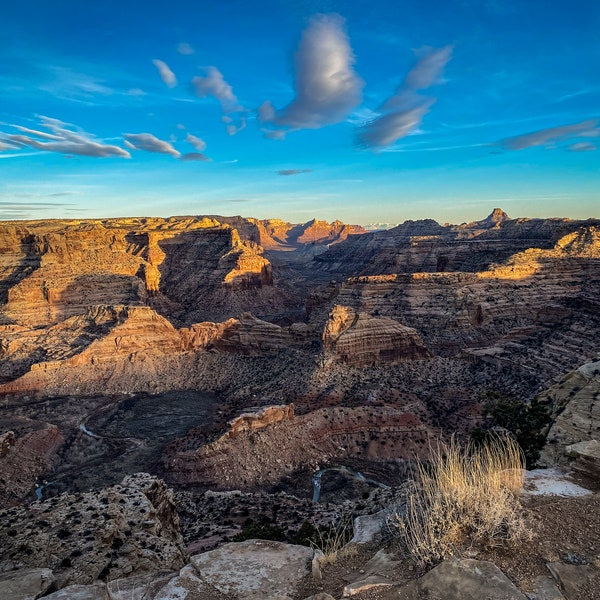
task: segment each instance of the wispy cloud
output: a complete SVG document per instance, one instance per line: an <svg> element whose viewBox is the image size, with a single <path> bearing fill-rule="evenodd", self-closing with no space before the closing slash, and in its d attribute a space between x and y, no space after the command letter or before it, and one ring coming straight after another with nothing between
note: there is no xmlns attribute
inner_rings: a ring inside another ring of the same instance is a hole
<svg viewBox="0 0 600 600"><path fill-rule="evenodd" d="M152 61L155 66L156 67L161 78L167 87L172 88L176 87L177 83L177 79L174 73L165 62L159 59L153 59Z"/></svg>
<svg viewBox="0 0 600 600"><path fill-rule="evenodd" d="M188 153L181 155L180 160L185 162L192 161L212 161L209 157L202 153L198 152L191 152L193 153Z"/></svg>
<svg viewBox="0 0 600 600"><path fill-rule="evenodd" d="M312 172L312 169L282 169L275 172L282 176L291 176L306 173L308 173Z"/></svg>
<svg viewBox="0 0 600 600"><path fill-rule="evenodd" d="M190 143L199 153L205 150L207 145L205 141L200 138L188 133L186 137L186 142Z"/></svg>
<svg viewBox="0 0 600 600"><path fill-rule="evenodd" d="M358 133L358 140L360 145L372 148L379 149L387 147L416 130L435 101L434 98L421 95L419 91L424 90L439 82L444 69L452 54L452 45L438 49L424 48L419 53L419 58L416 64L408 73L396 93L386 100L377 111L378 115L359 128Z"/></svg>
<svg viewBox="0 0 600 600"><path fill-rule="evenodd" d="M222 109L224 113L228 113L243 110L239 104L231 86L225 80L222 73L215 66L210 66L205 69L206 75L202 77L198 75L192 79L192 86L196 94L202 98L209 96L216 98L221 104Z"/></svg>
<svg viewBox="0 0 600 600"><path fill-rule="evenodd" d="M580 152L593 151L597 150L597 146L589 142L578 142L572 144L567 147L568 150L574 152Z"/></svg>
<svg viewBox="0 0 600 600"><path fill-rule="evenodd" d="M315 16L303 34L294 58L295 80L294 87L296 96L288 105L277 111L269 100L262 104L259 110L259 120L263 123L279 128L290 129L315 129L341 121L361 102L364 83L353 69L354 57L344 26L344 21L338 14ZM281 139L281 136L265 135L272 139Z"/></svg>
<svg viewBox="0 0 600 600"><path fill-rule="evenodd" d="M39 89L48 92L54 96L60 98L94 104L98 97L106 97L111 96L116 92L103 79L81 72L70 67L58 65L50 65L42 68L42 75L47 79L39 84Z"/></svg>
<svg viewBox="0 0 600 600"><path fill-rule="evenodd" d="M118 146L106 144L96 141L88 134L80 130L72 131L73 126L56 119L42 116L40 120L41 126L48 131L35 130L15 125L11 127L29 135L14 134L5 136L2 141L16 147L23 148L27 147L50 152L74 155L96 157L108 157L112 156L130 158L130 153Z"/></svg>
<svg viewBox="0 0 600 600"><path fill-rule="evenodd" d="M234 119L227 115L222 115L222 120L226 125L226 130L228 135L232 136L245 129L247 125L245 115L239 115L239 119L236 125Z"/></svg>
<svg viewBox="0 0 600 600"><path fill-rule="evenodd" d="M498 144L509 150L520 150L536 146L553 147L558 142L579 138L594 138L600 136L599 119L592 119L576 123L548 128L539 130L518 136L507 138L500 141Z"/></svg>
<svg viewBox="0 0 600 600"><path fill-rule="evenodd" d="M177 47L177 51L182 55L193 55L195 52L194 48L188 43L186 42L180 42Z"/></svg>
<svg viewBox="0 0 600 600"><path fill-rule="evenodd" d="M131 149L143 150L154 153L168 154L177 158L182 154L168 142L160 139L149 133L141 133L137 134L124 134L125 145Z"/></svg>

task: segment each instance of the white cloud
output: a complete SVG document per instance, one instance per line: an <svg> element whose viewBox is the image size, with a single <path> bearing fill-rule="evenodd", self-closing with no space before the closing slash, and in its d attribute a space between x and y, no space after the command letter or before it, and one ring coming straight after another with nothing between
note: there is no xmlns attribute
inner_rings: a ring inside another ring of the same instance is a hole
<svg viewBox="0 0 600 600"><path fill-rule="evenodd" d="M7 135L3 141L17 147L27 147L45 151L65 154L96 157L108 157L112 156L130 158L130 153L120 147L101 143L96 141L88 134L82 131L75 131L67 128L72 126L64 123L60 120L42 116L39 123L51 133L13 125L14 128L30 135Z"/></svg>
<svg viewBox="0 0 600 600"><path fill-rule="evenodd" d="M155 65L162 80L168 88L173 88L177 85L177 81L176 77L174 73L164 61L157 59L153 59L152 61L154 65Z"/></svg>
<svg viewBox="0 0 600 600"><path fill-rule="evenodd" d="M149 152L156 153L167 154L176 157L178 157L182 154L174 148L169 142L161 140L153 135L148 133L141 133L139 134L124 134L125 144L128 147L132 149L144 150Z"/></svg>
<svg viewBox="0 0 600 600"><path fill-rule="evenodd" d="M201 152L206 149L206 142L200 138L188 133L186 137L186 141L192 145L198 152Z"/></svg>
<svg viewBox="0 0 600 600"><path fill-rule="evenodd" d="M580 142L569 145L568 150L574 152L580 152L593 151L597 150L597 146L589 142Z"/></svg>
<svg viewBox="0 0 600 600"><path fill-rule="evenodd" d="M600 136L599 119L592 119L576 123L539 130L525 134L501 140L500 145L510 150L519 150L537 146L551 147L557 142L577 138L594 138Z"/></svg>
<svg viewBox="0 0 600 600"><path fill-rule="evenodd" d="M312 172L312 169L282 169L277 171L276 172L276 173L282 176L291 176L305 173L309 173Z"/></svg>
<svg viewBox="0 0 600 600"><path fill-rule="evenodd" d="M211 159L202 153L198 152L194 152L190 153L183 154L180 158L180 160L185 162L192 161L211 161Z"/></svg>
<svg viewBox="0 0 600 600"><path fill-rule="evenodd" d="M178 44L177 50L180 54L185 55L193 55L195 52L194 48L188 43L186 42L182 42Z"/></svg>
<svg viewBox="0 0 600 600"><path fill-rule="evenodd" d="M364 83L353 69L354 58L347 35L344 29L344 20L338 15L321 15L314 18L304 32L294 56L295 82L294 87L296 95L290 104L277 111L268 100L259 109L259 119L276 127L299 129L315 129L341 121L361 102Z"/></svg>
<svg viewBox="0 0 600 600"><path fill-rule="evenodd" d="M243 110L239 104L231 86L225 80L221 72L215 66L210 66L205 69L206 73L205 77L197 76L192 79L192 85L197 95L202 98L209 96L215 97L221 104L223 112L228 113Z"/></svg>
<svg viewBox="0 0 600 600"><path fill-rule="evenodd" d="M369 123L361 129L360 138L361 142L366 146L379 148L391 145L399 139L405 137L418 128L424 115L428 112L430 106L435 100L429 99L429 103L425 103L412 109L390 112L379 117Z"/></svg>
<svg viewBox="0 0 600 600"><path fill-rule="evenodd" d="M408 73L396 93L386 100L379 109L379 114L359 128L358 137L359 143L364 146L379 149L389 146L417 130L423 118L435 101L434 98L421 95L417 91L426 89L439 82L446 64L450 60L452 52L452 46L447 46L439 49L423 48L418 53L419 57L417 63Z"/></svg>
<svg viewBox="0 0 600 600"><path fill-rule="evenodd" d="M262 128L261 131L266 139L281 141L285 140L287 131L282 129L273 129L271 130Z"/></svg>
<svg viewBox="0 0 600 600"><path fill-rule="evenodd" d="M231 119L226 126L226 130L229 136L234 136L239 132L246 128L247 123L245 118L242 114L237 125Z"/></svg>

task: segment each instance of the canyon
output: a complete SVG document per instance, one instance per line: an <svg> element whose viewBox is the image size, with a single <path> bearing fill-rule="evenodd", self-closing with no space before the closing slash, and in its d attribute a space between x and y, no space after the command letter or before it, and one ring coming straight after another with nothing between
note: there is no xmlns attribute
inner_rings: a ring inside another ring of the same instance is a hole
<svg viewBox="0 0 600 600"><path fill-rule="evenodd" d="M90 557L83 576L53 557L52 569L67 583L89 584L102 576L122 577L133 571L181 569L186 548L212 549L244 530L244 513L276 504L294 536L306 518L325 521L334 511L328 504L381 509L392 490L406 480L415 457L426 458L431 444L454 435L462 439L499 427L488 407L491 396L547 410L540 461L547 466L576 464L567 449L581 442L599 441L598 409L600 312L600 220L512 218L497 208L487 218L469 223L441 225L432 220L409 221L387 230L368 231L359 226L313 220L303 224L214 215L156 218L0 222L0 500L18 524L34 519L35 498L51 503L57 529L68 494L90 504L86 494L107 494L111 504L128 494L152 513L176 505L182 515L183 537L178 537L179 522L170 514L147 528L155 547L168 548L145 561L143 536L134 538L119 560ZM323 475L322 501L309 509L313 473L331 467L347 468ZM0 569L35 566L41 557L18 558L19 538L10 543L13 555ZM124 524L139 507L126 500L112 518ZM274 520L278 515L262 508L256 515ZM351 479L348 472L359 472L364 480ZM65 541L62 559L73 551ZM156 475L175 490L169 493ZM148 471L148 480L133 474Z"/></svg>

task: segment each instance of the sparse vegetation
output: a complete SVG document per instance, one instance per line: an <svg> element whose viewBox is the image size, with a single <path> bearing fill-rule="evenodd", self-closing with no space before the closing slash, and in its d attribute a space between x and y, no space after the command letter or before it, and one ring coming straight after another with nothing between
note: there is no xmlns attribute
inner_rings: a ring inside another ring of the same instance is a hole
<svg viewBox="0 0 600 600"><path fill-rule="evenodd" d="M535 397L529 404L502 395L496 392L488 392L484 405L484 413L492 417L494 424L504 428L513 434L517 442L523 451L526 462L528 468L534 468L540 455L540 451L545 444L546 438L543 432L545 427L551 422L551 417L547 406ZM484 440L490 434L486 432L476 431L474 437L476 441Z"/></svg>
<svg viewBox="0 0 600 600"><path fill-rule="evenodd" d="M416 467L416 480L407 487L406 500L396 513L393 520L407 551L419 565L423 566L460 553L461 549L471 546L488 547L514 543L529 535L519 501L516 495L523 485L524 471L523 453L514 438L490 437L478 447L470 444L462 448L454 437L449 444L441 443L431 451L429 462L418 461Z"/></svg>
<svg viewBox="0 0 600 600"><path fill-rule="evenodd" d="M322 565L335 563L339 558L350 555L353 550L352 545L347 545L353 536L353 519L351 513L341 517L336 521L327 526L316 526L314 533L310 541L310 546L322 553L320 561Z"/></svg>

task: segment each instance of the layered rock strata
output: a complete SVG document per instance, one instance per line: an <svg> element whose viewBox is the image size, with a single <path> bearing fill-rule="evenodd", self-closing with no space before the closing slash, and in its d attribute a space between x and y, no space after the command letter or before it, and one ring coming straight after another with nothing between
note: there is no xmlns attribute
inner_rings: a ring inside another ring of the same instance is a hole
<svg viewBox="0 0 600 600"><path fill-rule="evenodd" d="M246 489L278 482L285 476L310 465L313 468L349 457L358 457L377 460L410 458L425 451L432 431L412 412L391 407L369 407L321 409L304 415L292 416L288 410L277 407L264 410L264 416L273 415L273 422L266 423L265 417L260 420L260 427L251 427L242 415L244 426L241 430L237 419L232 422L232 428L214 442L199 445L193 431L181 440L174 442L167 447L163 467L170 480L180 485L195 484L215 489Z"/></svg>
<svg viewBox="0 0 600 600"><path fill-rule="evenodd" d="M594 440L600 442L600 361L594 361L583 365L577 369L569 373L558 383L538 395L537 399L550 407L554 419L547 436L547 442L542 454L542 459L547 465L560 464L566 464L569 460L566 450L571 445Z"/></svg>
<svg viewBox="0 0 600 600"><path fill-rule="evenodd" d="M56 458L56 454L65 441L58 427L54 425L30 422L30 423L18 423L32 430L17 436L12 430L0 435L0 504L5 506L14 504L29 494L38 478L50 468ZM23 422L27 419L19 419Z"/></svg>
<svg viewBox="0 0 600 600"><path fill-rule="evenodd" d="M432 357L416 330L402 325L393 319L384 317L374 317L366 313L358 313L348 306L335 305L331 311L323 333L323 348L334 355L337 359L356 367L361 367L385 364L393 364L407 360L424 359Z"/></svg>

